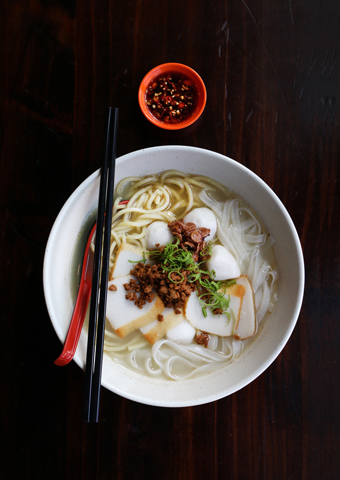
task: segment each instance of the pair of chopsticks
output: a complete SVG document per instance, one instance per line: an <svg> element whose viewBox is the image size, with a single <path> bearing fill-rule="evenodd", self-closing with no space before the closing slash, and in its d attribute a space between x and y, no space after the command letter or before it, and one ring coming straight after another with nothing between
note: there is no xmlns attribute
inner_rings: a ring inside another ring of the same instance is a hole
<svg viewBox="0 0 340 480"><path fill-rule="evenodd" d="M114 185L116 153L118 113L118 109L109 107L108 118L105 154L101 172L97 219L91 298L86 363L85 386L85 392L83 410L83 422L98 422L102 365L106 310L108 276L109 266L109 255L111 231Z"/></svg>

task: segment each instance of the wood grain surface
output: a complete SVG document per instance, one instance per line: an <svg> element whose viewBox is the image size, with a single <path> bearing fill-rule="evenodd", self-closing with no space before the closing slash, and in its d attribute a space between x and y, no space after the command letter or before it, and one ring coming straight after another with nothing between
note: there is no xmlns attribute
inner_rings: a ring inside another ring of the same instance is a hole
<svg viewBox="0 0 340 480"><path fill-rule="evenodd" d="M37 480L138 479L186 480L199 479L340 479L340 243L339 239L340 99L340 1L248 0L126 1L92 0L3 0L0 5L1 193L1 445L0 478ZM108 104L120 107L118 156L148 146L175 144L202 147L230 156L259 175L279 196L295 223L305 253L306 287L302 313L290 340L276 361L257 379L237 393L216 402L192 408L175 409L157 408L134 403L102 388L100 421L98 425L83 424L81 418L84 372L73 363L62 369L52 364L62 348L50 322L43 295L42 270L45 245L53 223L61 207L77 186L101 164L105 112ZM153 126L143 117L137 102L137 89L142 78L153 66L170 61L188 64L201 75L207 86L208 102L201 120L183 131L166 132Z"/></svg>

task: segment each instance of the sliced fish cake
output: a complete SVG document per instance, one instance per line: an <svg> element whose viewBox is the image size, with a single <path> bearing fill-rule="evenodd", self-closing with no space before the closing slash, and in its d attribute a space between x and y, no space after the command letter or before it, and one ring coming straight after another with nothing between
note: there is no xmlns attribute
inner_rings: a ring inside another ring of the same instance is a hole
<svg viewBox="0 0 340 480"><path fill-rule="evenodd" d="M111 280L118 277L125 276L130 274L131 269L133 269L135 264L130 262L143 262L143 250L139 247L126 243L122 243L118 249L116 255L114 262L113 267L111 274L110 279Z"/></svg>
<svg viewBox="0 0 340 480"><path fill-rule="evenodd" d="M186 303L184 308L184 312L187 319L195 329L205 332L225 337L228 336L233 335L238 326L242 304L245 289L244 285L236 284L226 288L225 295L230 295L230 302L228 311L231 315L230 319L226 314L220 315L214 315L209 308L206 309L207 317L203 315L202 309L197 292L191 294Z"/></svg>
<svg viewBox="0 0 340 480"><path fill-rule="evenodd" d="M117 289L115 292L108 289L107 296L107 301L106 316L112 327L121 338L124 337L134 330L139 329L157 320L159 314L163 313L165 306L160 298L156 293L154 300L150 303L146 303L141 310L131 301L125 298L127 293L123 285L132 279L136 280L136 277L129 275L116 278L108 283L115 285Z"/></svg>
<svg viewBox="0 0 340 480"><path fill-rule="evenodd" d="M257 326L255 310L255 304L253 290L248 278L244 275L237 279L237 284L245 286L245 293L243 299L241 311L238 325L235 331L235 337L243 340L248 338L254 335L257 330Z"/></svg>

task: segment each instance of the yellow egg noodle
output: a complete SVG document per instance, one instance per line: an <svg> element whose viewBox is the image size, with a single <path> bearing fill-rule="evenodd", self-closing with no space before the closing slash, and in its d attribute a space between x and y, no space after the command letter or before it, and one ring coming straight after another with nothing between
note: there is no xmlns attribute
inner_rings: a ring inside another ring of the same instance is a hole
<svg viewBox="0 0 340 480"><path fill-rule="evenodd" d="M123 242L147 249L145 237L147 226L156 221L170 222L183 219L188 212L197 207L207 207L214 212L217 222L217 234L212 243L222 245L232 253L240 267L242 273L247 275L254 292L257 324L272 310L276 299L277 272L275 268L275 259L272 247L274 240L265 230L254 212L241 198L214 180L204 176L192 175L176 170L170 170L160 174L143 177L128 177L119 182L116 188L116 198L114 204L111 234L110 265L111 270L119 247ZM220 337L212 334L207 348L193 342L188 345L180 344L165 338L158 340L153 346L148 343L139 329L121 339L109 325L106 329L104 347L105 353L114 361L143 374L176 380L181 380L208 373L220 368L238 356L244 347L250 340L240 341L232 337ZM118 205L124 199L129 199L128 204Z"/></svg>

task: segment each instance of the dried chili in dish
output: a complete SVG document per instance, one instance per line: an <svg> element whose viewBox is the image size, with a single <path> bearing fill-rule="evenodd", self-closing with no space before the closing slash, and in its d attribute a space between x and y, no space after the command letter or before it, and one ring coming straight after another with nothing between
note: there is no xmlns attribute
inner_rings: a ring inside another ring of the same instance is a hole
<svg viewBox="0 0 340 480"><path fill-rule="evenodd" d="M194 111L197 100L197 90L193 81L189 78L177 73L167 73L159 76L150 82L146 90L146 95L145 100L149 110L155 118L165 123L178 123L188 118Z"/></svg>

